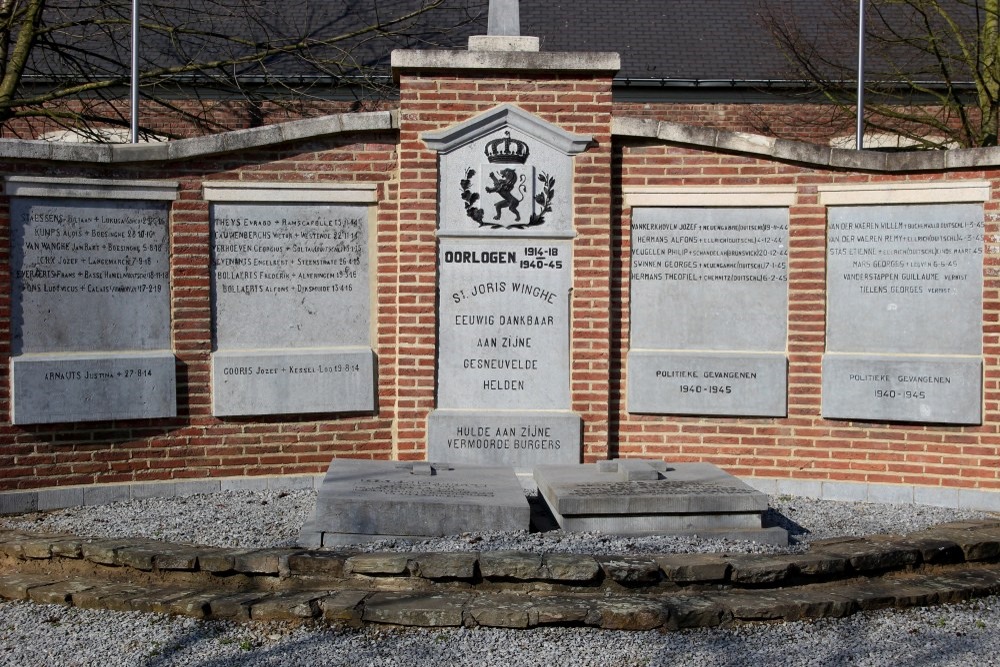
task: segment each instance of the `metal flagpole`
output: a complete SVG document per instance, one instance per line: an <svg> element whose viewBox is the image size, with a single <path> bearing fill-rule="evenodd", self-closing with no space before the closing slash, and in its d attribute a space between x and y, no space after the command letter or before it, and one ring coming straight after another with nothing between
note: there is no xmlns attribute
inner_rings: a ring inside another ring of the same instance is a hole
<svg viewBox="0 0 1000 667"><path fill-rule="evenodd" d="M131 76L130 99L131 114L130 121L130 143L138 143L139 121L138 103L139 99L139 63L138 52L139 44L138 40L139 34L139 0L132 0L131 43Z"/></svg>
<svg viewBox="0 0 1000 667"><path fill-rule="evenodd" d="M857 101L856 124L856 150L863 150L864 119L865 55L865 0L859 0L858 54L857 69L857 86L856 97Z"/></svg>

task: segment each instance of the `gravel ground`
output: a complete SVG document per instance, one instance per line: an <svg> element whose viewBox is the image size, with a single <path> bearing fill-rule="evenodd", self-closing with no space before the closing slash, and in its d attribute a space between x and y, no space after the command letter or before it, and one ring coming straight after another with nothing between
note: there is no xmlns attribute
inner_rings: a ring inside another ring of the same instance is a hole
<svg viewBox="0 0 1000 667"><path fill-rule="evenodd" d="M422 630L386 628L347 630L279 624L234 624L148 614L126 613L11 602L0 603L0 666L191 666L432 665L581 667L795 665L1000 665L1000 597L991 597L965 604L913 610L865 613L837 621L749 625L727 630L701 630L667 634L552 628L522 631L491 629ZM0 527L66 532L97 537L143 536L170 541L250 548L292 544L315 501L315 492L243 492L156 499L1 518ZM842 503L784 496L772 499L768 520L789 528L795 543L790 549L806 549L810 540L828 537L893 532L907 533L948 520L991 516L983 513L927 507ZM654 551L762 551L775 549L749 543L713 542L693 538L619 539L556 532L470 534L418 543L381 543L370 548L433 550L511 549L603 553Z"/></svg>

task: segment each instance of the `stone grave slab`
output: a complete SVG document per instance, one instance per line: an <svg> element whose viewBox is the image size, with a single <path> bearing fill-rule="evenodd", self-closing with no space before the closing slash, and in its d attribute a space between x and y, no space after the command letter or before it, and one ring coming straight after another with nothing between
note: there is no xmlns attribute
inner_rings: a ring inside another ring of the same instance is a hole
<svg viewBox="0 0 1000 667"><path fill-rule="evenodd" d="M332 546L386 539L421 539L478 531L528 530L531 510L513 468L454 464L333 459L319 490L314 514L303 527L299 542L303 546Z"/></svg>
<svg viewBox="0 0 1000 667"><path fill-rule="evenodd" d="M666 464L660 461L619 460L590 464L535 467L534 480L562 529L569 531L596 531L625 536L644 536L669 534L753 540L771 544L787 545L787 532L780 528L762 528L761 515L767 508L767 496L713 465L705 463Z"/></svg>

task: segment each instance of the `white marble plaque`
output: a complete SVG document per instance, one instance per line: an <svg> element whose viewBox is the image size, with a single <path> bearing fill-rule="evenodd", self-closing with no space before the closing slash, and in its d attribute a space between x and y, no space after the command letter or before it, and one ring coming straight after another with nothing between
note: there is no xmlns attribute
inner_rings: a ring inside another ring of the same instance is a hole
<svg viewBox="0 0 1000 667"><path fill-rule="evenodd" d="M983 206L975 203L880 206L833 206L828 209L827 350L823 365L823 416L828 418L941 423L981 423L982 416L981 393L982 312Z"/></svg>
<svg viewBox="0 0 1000 667"><path fill-rule="evenodd" d="M373 358L370 346L370 304L367 206L323 203L218 203L212 205L212 280L214 300L213 411L220 416L239 415L369 411L375 409Z"/></svg>
<svg viewBox="0 0 1000 667"><path fill-rule="evenodd" d="M168 207L176 188L166 183L155 196L158 201L137 200L133 191L116 200L130 185L36 179L29 183L35 196L17 196L24 183L10 179L11 198L12 356L13 422L19 424L95 421L118 419L173 417L176 413L174 357L171 350ZM66 197L64 190L83 185L92 188L95 197Z"/></svg>
<svg viewBox="0 0 1000 667"><path fill-rule="evenodd" d="M636 207L632 216L630 351L628 361L628 411L635 413L776 416L786 415L787 376L785 355L787 326L788 212L787 207L726 207Z"/></svg>
<svg viewBox="0 0 1000 667"><path fill-rule="evenodd" d="M445 409L522 410L556 410L569 408L569 294L571 282L571 242L523 239L483 240L443 238L440 242L439 282L440 286L438 396L438 406Z"/></svg>

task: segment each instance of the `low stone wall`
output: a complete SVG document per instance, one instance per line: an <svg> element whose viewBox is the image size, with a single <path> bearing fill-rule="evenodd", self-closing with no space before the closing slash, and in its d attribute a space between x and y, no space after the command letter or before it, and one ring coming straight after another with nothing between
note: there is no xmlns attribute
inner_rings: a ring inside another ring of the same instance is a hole
<svg viewBox="0 0 1000 667"><path fill-rule="evenodd" d="M693 554L606 556L511 552L429 553L363 553L277 549L248 550L177 545L138 539L118 540L0 531L0 597L79 606L242 620L322 620L332 623L379 623L428 627L451 626L534 627L551 623L635 630L709 627L747 621L840 617L863 610L945 603L1000 592L1000 522L965 521L942 525L903 537L890 535L816 541L807 553L784 555Z"/></svg>

